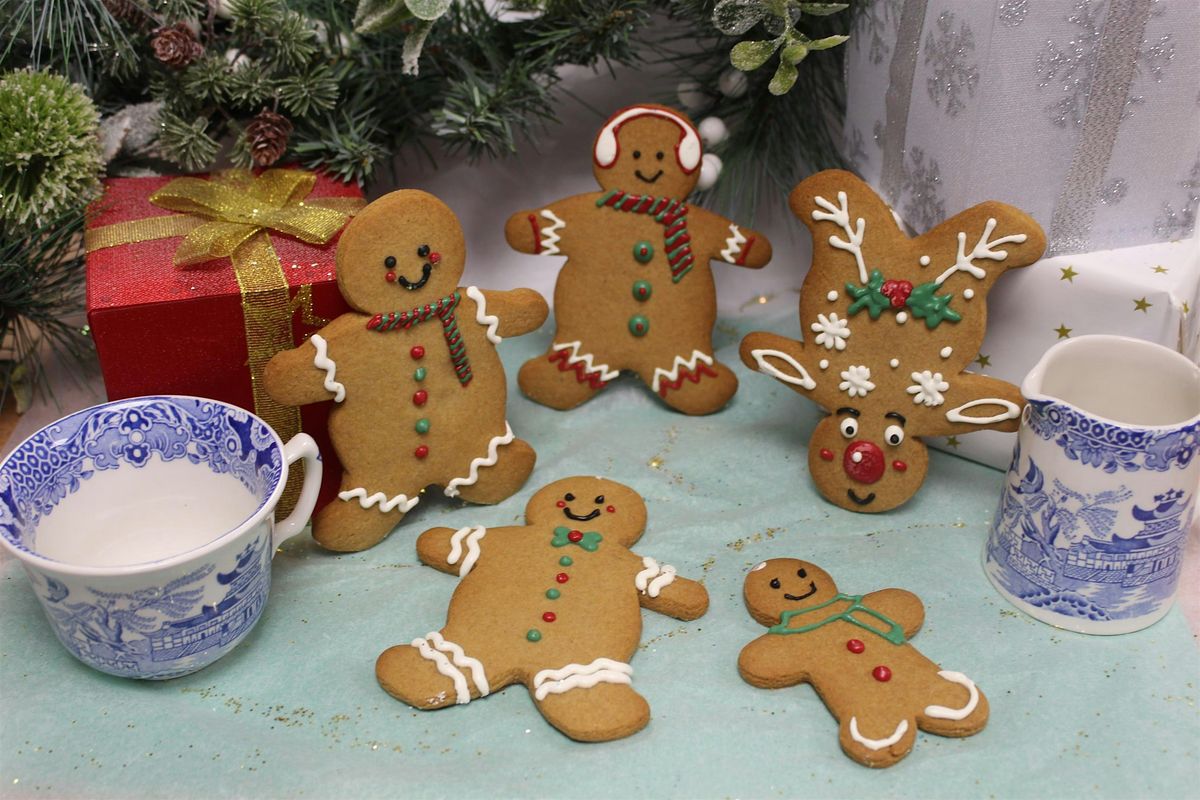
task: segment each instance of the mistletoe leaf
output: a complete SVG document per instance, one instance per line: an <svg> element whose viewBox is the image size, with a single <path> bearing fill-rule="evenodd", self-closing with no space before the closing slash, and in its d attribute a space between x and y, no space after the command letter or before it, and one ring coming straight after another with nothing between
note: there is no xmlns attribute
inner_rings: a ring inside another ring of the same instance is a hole
<svg viewBox="0 0 1200 800"><path fill-rule="evenodd" d="M799 4L799 10L804 14L815 16L827 16L844 10L849 7L849 3L833 3L805 2Z"/></svg>
<svg viewBox="0 0 1200 800"><path fill-rule="evenodd" d="M798 76L798 71L795 65L786 58L781 58L778 68L768 86L769 92L773 95L780 96L786 94L794 85Z"/></svg>
<svg viewBox="0 0 1200 800"><path fill-rule="evenodd" d="M809 50L826 50L842 44L850 38L848 35L833 35L808 42L807 46Z"/></svg>
<svg viewBox="0 0 1200 800"><path fill-rule="evenodd" d="M808 54L810 46L802 42L796 42L784 48L781 53L781 59L793 65L799 64Z"/></svg>
<svg viewBox="0 0 1200 800"><path fill-rule="evenodd" d="M730 62L736 68L745 72L752 71L762 66L773 55L780 45L780 40L770 40L746 41L737 43L732 49L730 55Z"/></svg>
<svg viewBox="0 0 1200 800"><path fill-rule="evenodd" d="M713 11L712 18L713 25L722 33L731 36L739 36L745 33L761 21L767 15L767 8L761 3L756 0L721 0L716 5Z"/></svg>
<svg viewBox="0 0 1200 800"><path fill-rule="evenodd" d="M353 22L356 34L374 34L394 28L404 21L410 18L413 14L405 0L359 0L355 13Z"/></svg>
<svg viewBox="0 0 1200 800"><path fill-rule="evenodd" d="M406 0L407 8L416 18L427 21L433 21L438 19L446 13L452 4L452 0Z"/></svg>

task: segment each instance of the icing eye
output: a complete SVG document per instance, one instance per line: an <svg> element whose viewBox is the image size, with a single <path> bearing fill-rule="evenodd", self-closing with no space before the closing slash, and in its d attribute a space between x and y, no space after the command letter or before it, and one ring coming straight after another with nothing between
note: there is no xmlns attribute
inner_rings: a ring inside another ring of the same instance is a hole
<svg viewBox="0 0 1200 800"><path fill-rule="evenodd" d="M641 155L641 151L639 150L635 150L634 152L633 150L633 155L634 159L640 159Z"/></svg>
<svg viewBox="0 0 1200 800"><path fill-rule="evenodd" d="M885 431L885 438L888 443L893 446L896 446L900 444L904 441L904 431L899 425L889 425Z"/></svg>
<svg viewBox="0 0 1200 800"><path fill-rule="evenodd" d="M778 589L782 586L778 578L775 578L770 581L770 587L774 589Z"/></svg>
<svg viewBox="0 0 1200 800"><path fill-rule="evenodd" d="M571 493L564 494L564 498L567 502L571 502L575 500L575 496Z"/></svg>
<svg viewBox="0 0 1200 800"><path fill-rule="evenodd" d="M386 268L390 270L394 268L396 264L396 260L394 256L388 255L384 260L384 264Z"/></svg>
<svg viewBox="0 0 1200 800"><path fill-rule="evenodd" d="M604 495L598 495L594 501L596 505L603 505L605 501Z"/></svg>
<svg viewBox="0 0 1200 800"><path fill-rule="evenodd" d="M840 424L840 431L845 438L850 439L857 435L858 429L858 421L852 417L846 417Z"/></svg>
<svg viewBox="0 0 1200 800"><path fill-rule="evenodd" d="M417 255L421 258L425 258L431 253L431 248L426 244L420 246L417 250Z"/></svg>
<svg viewBox="0 0 1200 800"><path fill-rule="evenodd" d="M664 157L664 153L661 151L657 151L656 156L657 160L661 161Z"/></svg>
<svg viewBox="0 0 1200 800"><path fill-rule="evenodd" d="M803 579L807 577L807 574L805 569L804 568L800 568L797 573L798 577L799 577Z"/></svg>

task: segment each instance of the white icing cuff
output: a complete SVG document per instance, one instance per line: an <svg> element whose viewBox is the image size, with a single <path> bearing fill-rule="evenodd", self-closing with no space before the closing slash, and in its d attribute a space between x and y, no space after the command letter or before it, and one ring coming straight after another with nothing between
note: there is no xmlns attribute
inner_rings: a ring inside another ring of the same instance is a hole
<svg viewBox="0 0 1200 800"><path fill-rule="evenodd" d="M737 225L730 223L729 228L731 235L725 240L726 248L720 252L721 258L725 261L732 264L738 264L737 260L742 251L742 246L747 240L745 236L741 233Z"/></svg>
<svg viewBox="0 0 1200 800"><path fill-rule="evenodd" d="M891 735L885 739L870 739L861 735L858 729L856 718L852 716L849 725L849 731L852 739L873 751L880 750L895 744L904 736L908 729L908 720L902 720Z"/></svg>
<svg viewBox="0 0 1200 800"><path fill-rule="evenodd" d="M452 479L447 485L444 491L445 496L453 498L461 494L458 487L474 485L477 481L480 468L494 466L498 460L498 450L500 446L510 444L515 437L510 426L506 421L506 430L504 434L493 437L489 443L487 456L474 458L469 467L469 472L467 477Z"/></svg>
<svg viewBox="0 0 1200 800"><path fill-rule="evenodd" d="M816 387L816 383L805 368L791 356L779 350L767 349L758 349L750 351L759 371L785 383L798 386L810 391ZM768 357L778 359L794 369L796 374L786 373L767 361Z"/></svg>
<svg viewBox="0 0 1200 800"><path fill-rule="evenodd" d="M647 556L642 559L644 569L635 576L635 586L638 590L652 598L658 597L662 589L674 581L676 577L676 569L670 565L659 565L655 559Z"/></svg>
<svg viewBox="0 0 1200 800"><path fill-rule="evenodd" d="M327 354L328 346L326 340L318 334L314 334L308 339L315 346L316 352L313 361L315 367L322 370L326 373L323 385L326 390L334 394L334 402L341 403L345 398L346 391L343 384L335 380L336 372L336 364Z"/></svg>
<svg viewBox="0 0 1200 800"><path fill-rule="evenodd" d="M502 337L497 333L499 322L498 317L486 313L486 299L482 292L475 286L471 286L466 289L467 296L476 303L476 322L482 326L486 326L486 336L492 344L498 344L502 342Z"/></svg>
<svg viewBox="0 0 1200 800"><path fill-rule="evenodd" d="M549 209L544 209L539 213L544 219L549 220L551 224L540 229L540 250L539 255L557 255L561 253L558 243L561 238L558 231L564 228L566 223Z"/></svg>
<svg viewBox="0 0 1200 800"><path fill-rule="evenodd" d="M658 394L660 390L660 383L664 377L671 383L679 382L679 374L681 367L695 374L697 362L702 362L711 368L713 361L712 357L695 349L688 360L676 355L671 370L666 370L656 367L652 382L652 390Z"/></svg>
<svg viewBox="0 0 1200 800"><path fill-rule="evenodd" d="M628 664L605 658L599 658L586 665L571 663L558 670L542 670L534 676L535 698L540 701L550 694L560 694L576 688L589 688L599 683L631 684L632 667Z"/></svg>
<svg viewBox="0 0 1200 800"><path fill-rule="evenodd" d="M360 506L365 509L377 504L381 512L389 512L398 508L401 513L408 513L419 501L419 495L410 498L403 494L398 494L389 499L383 492L377 492L368 496L367 489L360 487L354 489L340 492L338 496L343 501L358 499Z"/></svg>
<svg viewBox="0 0 1200 800"><path fill-rule="evenodd" d="M464 551L462 547L464 539L466 543L466 555L463 559L459 572L460 577L465 577L470 572L480 555L480 548L478 543L486 534L486 528L481 526L465 527L458 530L451 536L451 549L446 562L451 565L457 564Z"/></svg>
<svg viewBox="0 0 1200 800"><path fill-rule="evenodd" d="M924 715L928 717L953 720L957 721L964 719L974 711L979 701L979 693L973 681L962 673L954 671L944 670L938 672L939 677L950 682L958 684L966 688L970 694L967 703L959 709L953 709L945 706L935 705L927 706L924 710Z"/></svg>
<svg viewBox="0 0 1200 800"><path fill-rule="evenodd" d="M460 668L469 669L473 681L481 697L489 695L490 687L480 660L466 656L461 646L445 640L439 632L434 631L422 638L413 639L410 645L417 649L422 657L433 662L440 674L450 678L454 684L457 704L465 704L471 700L470 691L466 677ZM453 661L446 657L445 653L451 654Z"/></svg>
<svg viewBox="0 0 1200 800"><path fill-rule="evenodd" d="M581 346L580 340L567 343L554 343L551 349L556 352L567 350L571 351L567 358L567 364L572 367L577 363L584 363L585 374L599 374L601 380L606 381L612 380L619 376L619 371L610 369L607 364L593 364L593 354L587 353L580 355L579 350Z"/></svg>

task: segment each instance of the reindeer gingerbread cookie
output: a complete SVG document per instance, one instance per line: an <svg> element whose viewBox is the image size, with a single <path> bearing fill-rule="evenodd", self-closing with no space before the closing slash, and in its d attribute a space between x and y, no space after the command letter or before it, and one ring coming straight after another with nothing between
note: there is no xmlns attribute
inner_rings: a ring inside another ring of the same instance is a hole
<svg viewBox="0 0 1200 800"><path fill-rule="evenodd" d="M831 170L816 174L797 185L788 198L792 210L809 229L813 239L813 263L802 285L799 308L804 342L765 332L747 334L739 347L743 362L818 403L828 414L815 428L809 443L809 469L823 497L850 511L881 512L905 503L918 489L926 476L929 455L921 436L960 435L982 429L1017 430L1023 400L1016 385L967 371L986 333L986 295L1003 272L1035 262L1045 249L1045 236L1035 220L1019 210L998 202L984 202L949 219L921 236L909 238L897 225L888 206L860 179L848 172Z"/></svg>
<svg viewBox="0 0 1200 800"><path fill-rule="evenodd" d="M526 686L545 720L569 737L582 741L606 741L634 734L650 721L648 702L632 688L629 660L639 646L642 607L686 621L703 616L709 601L704 585L677 575L674 568L628 550L641 537L647 517L643 499L627 486L602 478L572 477L545 486L527 502L525 526L434 528L420 535L416 547L422 563L461 577L442 629L386 650L377 660L377 680L389 694L417 708L431 710L468 702L518 682Z"/></svg>
<svg viewBox="0 0 1200 800"><path fill-rule="evenodd" d="M743 648L737 664L744 680L758 688L777 689L809 682L839 723L839 741L845 754L868 767L888 767L904 758L914 746L917 730L948 737L966 737L982 731L990 714L987 699L970 678L958 672L941 669L908 642L923 624L924 610L920 598L902 589L884 589L864 595L844 595L824 569L795 558L775 558L756 565L744 582L744 599L751 616L769 631Z"/></svg>
<svg viewBox="0 0 1200 800"><path fill-rule="evenodd" d="M442 486L446 495L477 503L498 503L519 489L533 468L536 454L527 443L515 437L506 420L506 378L496 347L502 336L516 336L539 328L549 312L544 299L533 290L490 291L458 286L466 257L463 233L454 213L433 195L402 189L370 203L349 225L339 240L336 256L338 287L353 311L340 316L298 348L277 354L265 367L265 390L280 403L299 405L331 399L336 403L329 417L330 438L345 468L338 499L315 516L312 535L323 547L341 551L362 550L379 542L402 520L429 484Z"/></svg>
<svg viewBox="0 0 1200 800"><path fill-rule="evenodd" d="M738 388L736 375L713 357L712 332L716 317L716 297L710 259L741 267L760 268L771 259L771 245L763 235L685 202L700 177L702 142L692 122L683 114L659 105L638 105L618 111L604 124L593 145L593 172L602 189L513 214L504 231L509 245L522 253L568 257L558 276L554 296L556 331L548 352L527 362L519 372L519 386L532 400L557 409L571 409L591 398L624 370L634 371L669 406L690 415L708 414L722 409Z"/></svg>

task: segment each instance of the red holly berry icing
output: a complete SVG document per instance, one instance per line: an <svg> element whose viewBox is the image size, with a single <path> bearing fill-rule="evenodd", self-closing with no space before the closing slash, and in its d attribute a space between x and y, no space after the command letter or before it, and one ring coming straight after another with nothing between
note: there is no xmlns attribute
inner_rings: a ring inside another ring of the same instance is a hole
<svg viewBox="0 0 1200 800"><path fill-rule="evenodd" d="M889 298L893 308L903 308L914 288L912 283L906 280L885 280L881 289L881 293Z"/></svg>
<svg viewBox="0 0 1200 800"><path fill-rule="evenodd" d="M855 654L861 654L865 649L865 645L861 640L855 639L851 639L847 641L846 646L847 650Z"/></svg>
<svg viewBox="0 0 1200 800"><path fill-rule="evenodd" d="M892 671L887 666L879 665L874 668L872 672L872 677L879 682L886 682L890 680L892 676Z"/></svg>
<svg viewBox="0 0 1200 800"><path fill-rule="evenodd" d="M577 530L573 530L568 533L567 538L569 542L576 543L581 541L583 537L583 533Z"/></svg>

